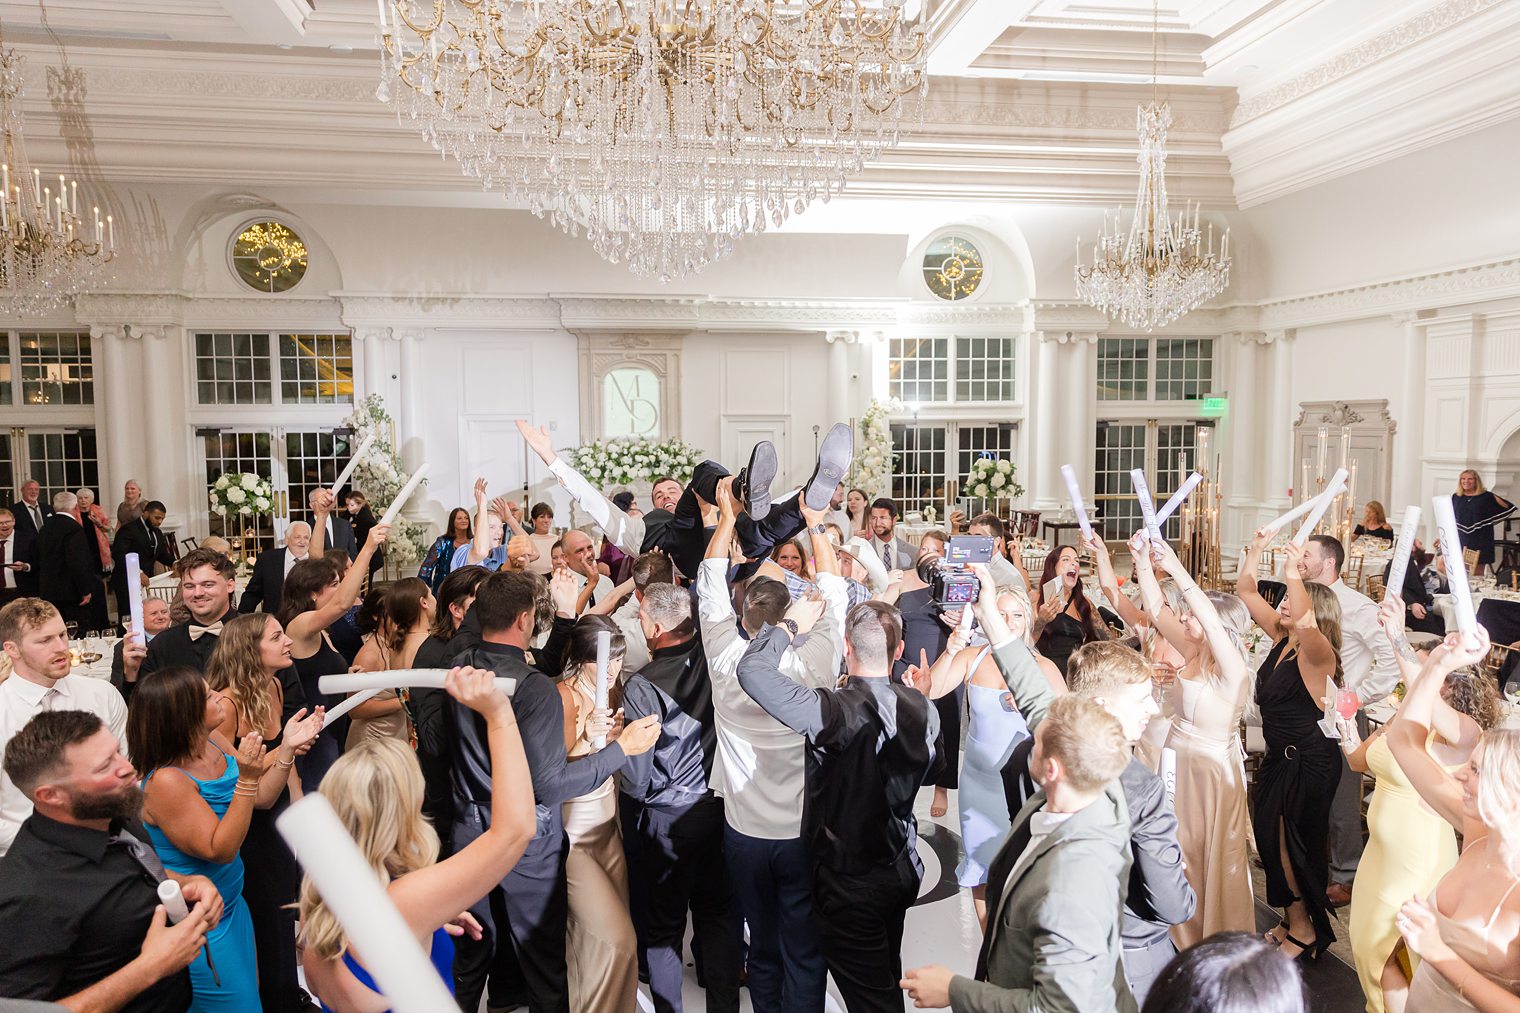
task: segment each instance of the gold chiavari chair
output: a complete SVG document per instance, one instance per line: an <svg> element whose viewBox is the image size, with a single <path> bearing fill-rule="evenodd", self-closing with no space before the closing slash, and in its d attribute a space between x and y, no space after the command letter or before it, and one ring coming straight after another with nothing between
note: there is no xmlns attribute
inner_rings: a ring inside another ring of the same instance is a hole
<svg viewBox="0 0 1520 1013"><path fill-rule="evenodd" d="M1347 558L1344 579L1348 585L1360 591L1365 591L1364 584L1364 558L1359 555L1352 555Z"/></svg>
<svg viewBox="0 0 1520 1013"><path fill-rule="evenodd" d="M1386 593L1385 577L1382 575L1374 574L1367 577L1367 583L1366 594L1375 602L1380 602L1384 597Z"/></svg>
<svg viewBox="0 0 1520 1013"><path fill-rule="evenodd" d="M1466 568L1470 576L1475 575L1479 564L1479 554L1477 550L1473 549L1464 549L1462 554Z"/></svg>
<svg viewBox="0 0 1520 1013"><path fill-rule="evenodd" d="M1481 667L1482 672L1497 683L1502 669L1513 651L1520 647L1520 642L1508 645L1492 643Z"/></svg>

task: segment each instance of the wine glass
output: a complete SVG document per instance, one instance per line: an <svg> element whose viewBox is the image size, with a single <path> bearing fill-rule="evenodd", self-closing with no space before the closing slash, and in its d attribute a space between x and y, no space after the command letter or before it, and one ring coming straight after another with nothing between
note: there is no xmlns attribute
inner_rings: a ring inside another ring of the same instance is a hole
<svg viewBox="0 0 1520 1013"><path fill-rule="evenodd" d="M1336 710L1340 717L1348 721L1352 721L1360 706L1360 701L1355 690L1348 688L1341 688L1337 691L1336 704Z"/></svg>
<svg viewBox="0 0 1520 1013"><path fill-rule="evenodd" d="M65 621L66 629L68 636L71 641L77 638L79 626L78 621Z"/></svg>

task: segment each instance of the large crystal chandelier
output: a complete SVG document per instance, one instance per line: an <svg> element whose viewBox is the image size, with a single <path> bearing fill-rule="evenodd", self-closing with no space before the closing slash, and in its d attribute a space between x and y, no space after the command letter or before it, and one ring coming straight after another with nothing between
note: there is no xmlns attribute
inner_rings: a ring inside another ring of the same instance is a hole
<svg viewBox="0 0 1520 1013"><path fill-rule="evenodd" d="M1168 103L1155 102L1156 27L1153 22L1153 101L1137 110L1140 178L1135 207L1125 229L1123 208L1105 216L1103 232L1093 247L1091 264L1083 264L1081 241L1077 243L1076 290L1078 298L1131 326L1149 331L1174 321L1224 290L1229 280L1228 230L1224 231L1219 252L1215 252L1212 222L1205 240L1199 226L1199 211L1197 203L1170 217L1165 177L1166 135L1172 121Z"/></svg>
<svg viewBox="0 0 1520 1013"><path fill-rule="evenodd" d="M101 265L114 259L114 218L108 214L103 221L98 207L93 207L93 224L88 224L80 211L78 182L61 175L45 177L28 162L22 134L22 58L11 48L0 48L0 128L3 132L3 160L0 164L0 298L22 313L44 312L63 305L91 282Z"/></svg>
<svg viewBox="0 0 1520 1013"><path fill-rule="evenodd" d="M841 191L845 177L896 143L901 120L925 87L923 21L906 16L903 0L380 0L383 70L377 97L390 102L440 151L457 159L465 171L573 235L583 229L601 256L661 281L690 274L727 252L742 234L778 226L817 198L826 201Z"/></svg>

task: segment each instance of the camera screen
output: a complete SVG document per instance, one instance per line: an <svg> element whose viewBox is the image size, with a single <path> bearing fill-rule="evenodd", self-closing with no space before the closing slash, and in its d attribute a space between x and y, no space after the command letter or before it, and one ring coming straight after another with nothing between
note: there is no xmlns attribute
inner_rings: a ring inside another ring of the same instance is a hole
<svg viewBox="0 0 1520 1013"><path fill-rule="evenodd" d="M988 563L992 557L994 540L991 536L968 536L951 536L946 549L945 562L951 565L965 565L975 563Z"/></svg>

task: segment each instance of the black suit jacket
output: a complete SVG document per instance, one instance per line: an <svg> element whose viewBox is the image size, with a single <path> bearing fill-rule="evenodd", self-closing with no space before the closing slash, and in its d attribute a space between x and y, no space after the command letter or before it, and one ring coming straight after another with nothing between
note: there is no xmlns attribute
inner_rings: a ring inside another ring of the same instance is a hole
<svg viewBox="0 0 1520 1013"><path fill-rule="evenodd" d="M157 531L157 547L155 551L153 535L145 521L140 518L121 528L112 544L112 553L114 564L111 583L119 611L125 620L128 592L125 560L127 555L137 553L143 574L153 576L153 563L158 562L167 568L173 565L173 554L167 536L161 531Z"/></svg>
<svg viewBox="0 0 1520 1013"><path fill-rule="evenodd" d="M11 542L11 551L7 553L5 563L20 562L29 564L30 570L14 572L18 592L26 596L35 596L38 592L38 562L36 540L35 536L23 533L18 526L13 534Z"/></svg>
<svg viewBox="0 0 1520 1013"><path fill-rule="evenodd" d="M70 514L55 514L46 520L37 540L37 550L39 562L39 595L57 606L77 606L85 596L104 592L99 577L99 560L92 530L87 532Z"/></svg>
<svg viewBox="0 0 1520 1013"><path fill-rule="evenodd" d="M34 539L40 532L35 525L29 511L23 502L18 501L9 507L15 518L18 531L25 532ZM39 498L38 506L45 523L54 513L53 509Z"/></svg>
<svg viewBox="0 0 1520 1013"><path fill-rule="evenodd" d="M237 607L239 612L245 614L255 612L262 603L264 613L273 614L279 610L285 574L286 547L280 546L265 550L259 554L255 561L248 585Z"/></svg>
<svg viewBox="0 0 1520 1013"><path fill-rule="evenodd" d="M335 548L341 548L346 550L351 560L357 557L359 546L350 521L335 514L328 516L332 526L333 534L332 544L327 544L325 532L323 550ZM315 534L316 520L314 515L309 514L303 519L311 525Z"/></svg>

